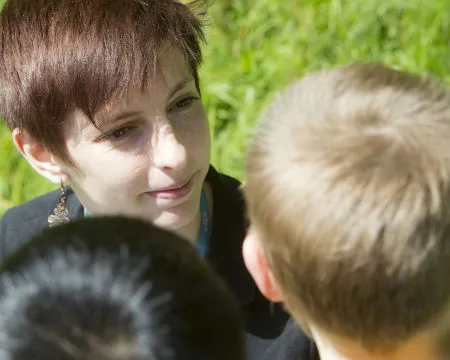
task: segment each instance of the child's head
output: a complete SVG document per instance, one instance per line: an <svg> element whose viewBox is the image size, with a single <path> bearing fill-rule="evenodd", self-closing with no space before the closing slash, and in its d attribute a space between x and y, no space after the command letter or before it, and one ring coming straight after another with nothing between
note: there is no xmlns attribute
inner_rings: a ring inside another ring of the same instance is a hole
<svg viewBox="0 0 450 360"><path fill-rule="evenodd" d="M200 97L198 73L203 37L200 1L194 1L189 5L173 0L8 0L0 14L0 112L12 132L16 146L38 172L55 183L70 182L81 201L91 214L125 214L138 216L170 228L181 228L189 221L198 208L200 189L209 167L210 140L206 113ZM184 191L166 193L175 187ZM185 201L187 191L192 195Z"/></svg>
<svg viewBox="0 0 450 360"><path fill-rule="evenodd" d="M243 339L237 307L225 287L188 242L142 221L117 217L107 218L98 217L74 222L48 230L12 254L0 265L0 358L7 360L51 359L70 360L101 359L106 360L189 360L243 360Z"/></svg>
<svg viewBox="0 0 450 360"><path fill-rule="evenodd" d="M257 134L250 147L246 168L246 194L252 228L244 246L246 262L262 291L273 300L282 300L287 308L300 323L307 327L321 348L324 360L337 358L323 351L330 343L338 353L348 344L356 344L370 353L400 356L397 351L409 351L422 360L436 320L450 301L450 101L450 93L438 84L411 74L395 71L375 64L355 64L332 70L312 74L295 83L276 99L262 118ZM360 352L347 357L366 359ZM420 343L422 353L414 347Z"/></svg>

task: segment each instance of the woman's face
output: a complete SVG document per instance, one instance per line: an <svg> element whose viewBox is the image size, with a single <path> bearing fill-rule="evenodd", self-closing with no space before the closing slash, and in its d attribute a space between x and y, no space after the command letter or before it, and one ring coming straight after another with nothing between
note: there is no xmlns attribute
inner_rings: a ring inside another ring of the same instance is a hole
<svg viewBox="0 0 450 360"><path fill-rule="evenodd" d="M201 189L209 166L210 156L210 134L205 110L195 85L193 77L186 65L184 58L180 55L178 59L164 65L161 76L152 83L144 94L138 92L128 101L120 101L113 104L99 114L99 130L82 113L74 113L67 122L65 129L65 136L68 152L77 167L63 166L63 170L67 174L75 192L90 214L96 215L121 214L140 217L164 228L179 229L191 223L198 213Z"/></svg>

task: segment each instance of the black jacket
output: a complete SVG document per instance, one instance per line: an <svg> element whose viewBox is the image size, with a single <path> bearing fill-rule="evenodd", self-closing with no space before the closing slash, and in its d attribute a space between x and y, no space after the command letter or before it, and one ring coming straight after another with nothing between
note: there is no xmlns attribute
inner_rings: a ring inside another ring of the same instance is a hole
<svg viewBox="0 0 450 360"><path fill-rule="evenodd" d="M304 333L293 319L291 318L288 322L282 334L277 339L276 338L260 357L260 360L320 360L318 351L313 341L308 341Z"/></svg>
<svg viewBox="0 0 450 360"><path fill-rule="evenodd" d="M236 297L241 306L245 322L248 359L258 360L275 339L282 333L288 317L280 305L273 304L266 300L258 290L246 268L242 256L242 244L247 228L245 213L245 204L239 187L240 183L236 180L218 172L211 166L206 179L212 188L214 201L213 210L213 225L211 238L206 255L206 259L215 270L220 274ZM6 211L0 223L0 259L31 237L36 235L48 226L47 219L59 201L59 190L51 192L20 205ZM73 219L83 216L83 207L72 190L68 187L66 205L69 211L69 217ZM302 341L309 342L305 336Z"/></svg>

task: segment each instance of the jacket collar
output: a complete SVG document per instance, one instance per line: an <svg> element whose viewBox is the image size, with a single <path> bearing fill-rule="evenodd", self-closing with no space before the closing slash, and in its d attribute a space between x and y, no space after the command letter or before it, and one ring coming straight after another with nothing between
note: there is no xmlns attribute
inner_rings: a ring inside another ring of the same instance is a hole
<svg viewBox="0 0 450 360"><path fill-rule="evenodd" d="M75 194L70 186L67 186L66 191L67 195L66 206L68 210L70 220L75 220L75 219L83 217L83 214L84 208L77 196Z"/></svg>
<svg viewBox="0 0 450 360"><path fill-rule="evenodd" d="M237 299L240 305L244 306L250 303L255 299L256 291L256 286L245 265L242 253L242 245L246 234L247 224L245 213L245 203L240 188L240 183L235 179L219 173L211 166L206 178L213 191L213 225L211 241L207 254L207 258L209 262L223 278Z"/></svg>

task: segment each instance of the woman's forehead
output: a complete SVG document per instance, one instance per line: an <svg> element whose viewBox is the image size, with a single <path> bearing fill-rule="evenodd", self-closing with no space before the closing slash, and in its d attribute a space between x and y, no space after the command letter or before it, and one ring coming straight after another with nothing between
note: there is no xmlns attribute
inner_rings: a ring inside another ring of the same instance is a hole
<svg viewBox="0 0 450 360"><path fill-rule="evenodd" d="M95 125L100 125L105 122L109 122L118 117L122 117L121 113L126 112L126 109L140 102L144 99L151 100L155 103L161 102L161 106L179 91L189 86L195 86L195 79L188 66L183 55L178 51L171 51L161 58L165 59L149 78L149 80L144 87L137 86L130 86L125 96L117 96L106 102L104 106L95 114L94 121Z"/></svg>
<svg viewBox="0 0 450 360"><path fill-rule="evenodd" d="M156 111L166 107L178 93L185 89L195 89L195 80L183 58L172 61L168 61L159 73L149 81L149 85L143 89L137 88L131 89L126 97L116 97L107 102L94 116L92 120L88 116L80 110L76 110L70 113L67 118L64 125L66 139L70 138L76 142L81 139L82 134L97 133L100 127L117 122L124 118L132 115L145 105L147 107L152 107Z"/></svg>

